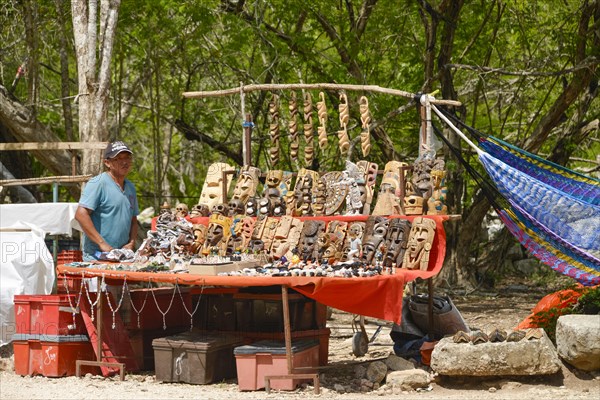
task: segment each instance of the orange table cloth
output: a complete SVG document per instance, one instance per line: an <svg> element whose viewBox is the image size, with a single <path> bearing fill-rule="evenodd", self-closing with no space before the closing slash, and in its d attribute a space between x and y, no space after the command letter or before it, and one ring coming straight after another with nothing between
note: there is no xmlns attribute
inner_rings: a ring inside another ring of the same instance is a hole
<svg viewBox="0 0 600 400"><path fill-rule="evenodd" d="M60 274L75 275L86 278L93 277L102 277L129 281L174 283L185 285L233 287L247 287L284 285L306 296L326 305L351 313L399 323L401 319L403 291L406 283L419 278L426 279L436 275L441 269L444 261L446 249L446 237L442 222L449 218L444 216L424 216L433 219L436 223L436 233L430 255L428 270L411 270L398 268L394 275L380 275L372 277L355 277L351 278L333 277L281 277L259 276L211 276L191 274L155 273L71 267L59 264L56 271ZM336 216L334 217L307 217L303 219L336 220L361 221L369 216ZM416 217L408 216L398 216L412 221Z"/></svg>

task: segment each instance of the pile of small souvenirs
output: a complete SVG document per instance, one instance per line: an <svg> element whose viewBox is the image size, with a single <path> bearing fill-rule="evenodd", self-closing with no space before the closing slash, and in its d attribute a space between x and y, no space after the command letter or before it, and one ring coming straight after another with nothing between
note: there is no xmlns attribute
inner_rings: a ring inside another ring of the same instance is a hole
<svg viewBox="0 0 600 400"><path fill-rule="evenodd" d="M254 261L258 267L245 269L229 274L286 276L293 275L334 276L368 276L392 272L396 268L427 269L436 227L435 220L421 216L446 214L444 177L446 173L442 159L419 159L411 166L403 162L391 161L385 165L374 207L370 205L374 197L378 165L364 160L353 163L347 160L345 171L321 173L303 168L296 174L279 170L269 170L264 174L256 167L246 166L238 170L225 163L211 164L198 202L190 211L186 204L177 204L174 210L166 202L161 208L154 227L136 253L136 263L170 265L171 270L185 270L188 265ZM369 215L354 222L351 218L335 219L336 215ZM412 223L398 215L416 215ZM230 187L237 176L237 180L229 199ZM258 191L262 180L264 189Z"/></svg>

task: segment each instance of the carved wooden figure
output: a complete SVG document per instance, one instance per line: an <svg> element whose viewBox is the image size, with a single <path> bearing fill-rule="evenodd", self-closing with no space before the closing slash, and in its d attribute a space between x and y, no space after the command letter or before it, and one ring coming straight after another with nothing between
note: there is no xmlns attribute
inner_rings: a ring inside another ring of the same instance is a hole
<svg viewBox="0 0 600 400"><path fill-rule="evenodd" d="M284 256L289 260L291 260L293 254L292 253L293 249L297 247L302 232L303 222L299 219L288 216L284 216L279 219L272 241L270 253L273 259L279 259Z"/></svg>
<svg viewBox="0 0 600 400"><path fill-rule="evenodd" d="M339 141L339 148L342 155L346 155L349 149L350 143L349 137L347 131L347 127L349 120L349 106L347 96L345 93L341 93L339 99L340 97L340 102L338 108L339 114L340 130L337 132Z"/></svg>
<svg viewBox="0 0 600 400"><path fill-rule="evenodd" d="M304 118L305 122L304 127L304 134L306 145L304 149L305 155L305 165L310 166L312 163L314 152L313 120L312 116L313 112L312 97L310 93L306 92L304 96Z"/></svg>
<svg viewBox="0 0 600 400"><path fill-rule="evenodd" d="M319 92L319 97L320 101L317 102L317 113L319 122L318 131L318 136L319 146L322 151L327 147L328 142L327 137L326 127L327 121L327 108L325 100L325 96L323 92Z"/></svg>
<svg viewBox="0 0 600 400"><path fill-rule="evenodd" d="M407 245L407 249L404 256L402 268L413 269L428 270L429 258L435 234L436 224L434 220L421 217L417 217L413 221Z"/></svg>
<svg viewBox="0 0 600 400"><path fill-rule="evenodd" d="M362 214L369 215L371 212L371 205L373 198L374 192L378 171L378 164L374 163L365 160L361 160L357 162L358 169L362 172L364 184L359 184L361 187L362 201L364 205Z"/></svg>
<svg viewBox="0 0 600 400"><path fill-rule="evenodd" d="M223 181L223 171L234 171L233 167L226 163L214 163L209 166L206 178L204 182L200 197L198 204L205 204L210 210L217 204L226 202L227 200L223 198L224 185L226 192L229 190L232 180L231 174L227 174L227 179Z"/></svg>
<svg viewBox="0 0 600 400"><path fill-rule="evenodd" d="M203 204L197 204L193 206L191 211L190 212L190 217L194 218L197 217L208 217L210 214L210 210L207 205Z"/></svg>
<svg viewBox="0 0 600 400"><path fill-rule="evenodd" d="M277 164L279 160L279 141L280 137L279 122L279 97L273 93L271 101L269 104L270 124L269 130L270 134L271 142L271 147L269 151L271 163L273 166Z"/></svg>
<svg viewBox="0 0 600 400"><path fill-rule="evenodd" d="M444 161L440 159L437 159L431 171L431 178L433 190L432 194L427 203L427 215L443 215L447 214L447 207L445 203L446 200L447 190L445 183L446 170L444 169L445 165Z"/></svg>
<svg viewBox="0 0 600 400"><path fill-rule="evenodd" d="M356 246L360 244L360 249L362 249L362 242L363 236L365 229L365 222L350 222L348 226L347 232L345 240L342 250L341 262L349 261L349 254L351 250L356 250ZM360 252L360 251L353 255L353 257L358 257Z"/></svg>
<svg viewBox="0 0 600 400"><path fill-rule="evenodd" d="M411 229L411 223L407 220L399 218L394 218L389 221L388 230L386 236L386 252L383 259L383 266L388 267L396 266L399 267L402 265L405 252L407 247L409 234Z"/></svg>
<svg viewBox="0 0 600 400"><path fill-rule="evenodd" d="M243 166L240 171L231 199L238 200L245 204L249 198L256 195L259 182L259 179L261 172L259 168L251 166Z"/></svg>
<svg viewBox="0 0 600 400"><path fill-rule="evenodd" d="M334 215L340 212L344 203L346 197L348 193L349 189L347 185L341 185L337 183L343 179L341 171L333 171L324 174L321 178L326 183L326 200L324 206L325 215Z"/></svg>
<svg viewBox="0 0 600 400"><path fill-rule="evenodd" d="M298 106L296 94L295 92L292 92L288 107L290 114L290 119L288 123L289 136L290 150L290 157L292 161L297 162L298 158L299 141L298 138Z"/></svg>
<svg viewBox="0 0 600 400"><path fill-rule="evenodd" d="M403 215L401 203L401 189L402 181L400 177L403 172L402 167L407 166L408 164L396 161L391 161L386 164L379 191L376 205L372 213L374 215Z"/></svg>
<svg viewBox="0 0 600 400"><path fill-rule="evenodd" d="M191 248L192 253L196 254L200 253L206 238L207 226L200 224L193 224L194 241Z"/></svg>
<svg viewBox="0 0 600 400"><path fill-rule="evenodd" d="M175 215L179 218L184 218L188 216L189 214L189 209L186 203L178 203L176 206L176 211Z"/></svg>
<svg viewBox="0 0 600 400"><path fill-rule="evenodd" d="M209 223L205 241L203 245L203 254L215 253L221 256L225 256L227 247L227 243L231 234L231 226L232 222L231 218L217 214L212 214L209 219Z"/></svg>
<svg viewBox="0 0 600 400"><path fill-rule="evenodd" d="M316 193L316 183L319 178L319 173L302 167L298 173L294 190L296 197L296 213L300 216L306 216L313 215L312 206L313 197Z"/></svg>
<svg viewBox="0 0 600 400"><path fill-rule="evenodd" d="M317 242L320 233L324 231L325 225L324 221L309 220L304 222L303 228L298 247L300 258L304 261L316 261L318 254L318 249Z"/></svg>
<svg viewBox="0 0 600 400"><path fill-rule="evenodd" d="M361 118L362 131L361 132L361 146L362 152L365 157L369 154L371 148L370 137L370 129L371 115L369 109L369 104L368 100L366 96L361 96L359 102L359 106Z"/></svg>

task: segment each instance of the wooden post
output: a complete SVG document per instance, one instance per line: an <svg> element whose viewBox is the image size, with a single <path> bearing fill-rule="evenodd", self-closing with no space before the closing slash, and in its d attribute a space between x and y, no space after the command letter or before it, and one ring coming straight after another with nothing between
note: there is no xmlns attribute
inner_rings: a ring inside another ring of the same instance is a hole
<svg viewBox="0 0 600 400"><path fill-rule="evenodd" d="M254 125L252 120L252 116L249 112L245 117L244 126L244 131L243 144L244 142L243 151L243 162L244 166L248 166L252 165L251 156L252 155L251 148L251 139L252 129Z"/></svg>

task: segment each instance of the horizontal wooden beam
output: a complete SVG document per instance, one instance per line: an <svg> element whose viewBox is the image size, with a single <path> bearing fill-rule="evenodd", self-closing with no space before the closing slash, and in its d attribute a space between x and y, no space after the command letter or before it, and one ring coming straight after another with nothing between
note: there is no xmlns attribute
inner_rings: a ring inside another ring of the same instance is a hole
<svg viewBox="0 0 600 400"><path fill-rule="evenodd" d="M375 92L413 99L417 94L395 89L386 88L374 85L357 85L343 84L321 83L314 84L261 84L241 85L240 87L213 91L204 91L186 92L182 93L182 97L189 98L221 97L256 91L298 90L311 90L343 90L356 91ZM435 104L458 106L462 105L459 101L451 100L442 100L434 99L429 102Z"/></svg>
<svg viewBox="0 0 600 400"><path fill-rule="evenodd" d="M22 143L0 143L0 151L6 151L13 150L17 151L22 150L71 150L94 149L105 149L109 142L92 142L88 143L84 142L24 142Z"/></svg>
<svg viewBox="0 0 600 400"><path fill-rule="evenodd" d="M93 175L78 175L74 176L63 176L45 177L22 179L18 179L0 180L0 186L18 186L37 185L55 183L76 183L85 182L89 180Z"/></svg>

